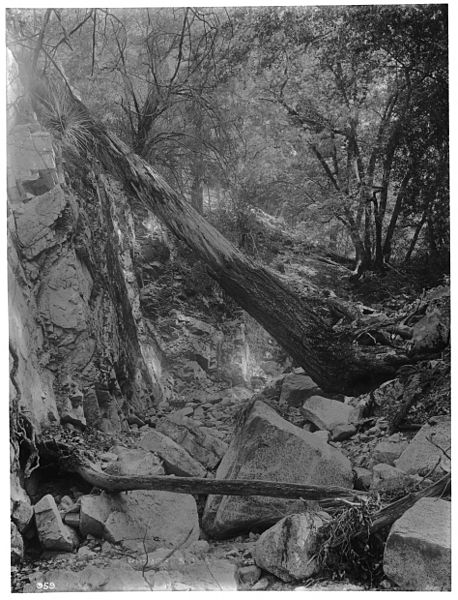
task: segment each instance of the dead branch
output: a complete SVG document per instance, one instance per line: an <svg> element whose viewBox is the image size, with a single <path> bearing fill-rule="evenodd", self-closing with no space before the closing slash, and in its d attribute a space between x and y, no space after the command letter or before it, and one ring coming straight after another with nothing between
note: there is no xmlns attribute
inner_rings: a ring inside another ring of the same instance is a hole
<svg viewBox="0 0 458 600"><path fill-rule="evenodd" d="M156 490L169 491L174 493L207 495L212 494L246 496L254 496L252 495L286 498L294 498L317 501L324 499L347 497L353 498L364 497L367 493L337 486L319 486L295 483L254 480L209 479L189 477L161 476L118 476L105 473L92 464L80 458L76 459L72 458L62 458L60 462L61 466L80 475L86 481L96 487L112 492L117 492L135 490ZM71 453L67 447L67 456Z"/></svg>
<svg viewBox="0 0 458 600"><path fill-rule="evenodd" d="M370 534L373 534L379 530L390 525L399 518L420 499L424 497L442 496L447 490L451 482L451 474L446 474L445 476L425 489L417 492L413 492L394 502L385 507L376 513L373 518L372 524L370 528Z"/></svg>

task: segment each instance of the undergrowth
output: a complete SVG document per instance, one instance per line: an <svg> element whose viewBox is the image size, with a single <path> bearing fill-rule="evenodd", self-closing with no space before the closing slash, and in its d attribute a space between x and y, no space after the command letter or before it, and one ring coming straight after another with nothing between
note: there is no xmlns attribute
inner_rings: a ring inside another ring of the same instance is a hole
<svg viewBox="0 0 458 600"><path fill-rule="evenodd" d="M322 572L332 578L341 580L347 578L363 583L371 587L376 586L383 577L382 565L383 561L384 539L378 536L370 535L370 530L373 516L381 509L381 502L378 496L369 496L356 505L346 507L333 515L332 520L321 528L317 541L317 553L316 558Z"/></svg>

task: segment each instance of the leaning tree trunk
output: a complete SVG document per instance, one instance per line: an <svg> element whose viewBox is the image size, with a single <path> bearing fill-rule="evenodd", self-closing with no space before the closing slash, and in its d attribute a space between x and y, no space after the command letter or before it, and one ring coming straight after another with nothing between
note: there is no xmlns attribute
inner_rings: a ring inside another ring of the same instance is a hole
<svg viewBox="0 0 458 600"><path fill-rule="evenodd" d="M288 286L271 272L244 255L201 216L185 198L175 192L153 169L148 163L130 150L127 146L92 117L87 108L79 101L74 98L87 134L87 148L109 173L120 181L128 193L135 195L147 209L159 217L170 230L190 247L207 264L210 274L235 301L259 322L323 389L348 393L353 393L357 384L358 391L369 388L392 376L400 362L393 356L361 355L348 337L337 335L316 313L312 305L298 297Z"/></svg>

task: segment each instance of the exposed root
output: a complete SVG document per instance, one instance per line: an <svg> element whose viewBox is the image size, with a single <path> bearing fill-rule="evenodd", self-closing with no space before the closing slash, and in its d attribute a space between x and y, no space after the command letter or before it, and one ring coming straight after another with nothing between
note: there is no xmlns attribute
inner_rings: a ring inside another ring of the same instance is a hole
<svg viewBox="0 0 458 600"><path fill-rule="evenodd" d="M361 579L372 586L381 573L381 564L383 549L383 544L371 535L371 528L373 517L381 508L380 498L376 496L369 496L358 503L348 506L338 513L334 514L332 520L322 528L317 545L319 549L316 558L322 570L331 572L340 579L347 577Z"/></svg>

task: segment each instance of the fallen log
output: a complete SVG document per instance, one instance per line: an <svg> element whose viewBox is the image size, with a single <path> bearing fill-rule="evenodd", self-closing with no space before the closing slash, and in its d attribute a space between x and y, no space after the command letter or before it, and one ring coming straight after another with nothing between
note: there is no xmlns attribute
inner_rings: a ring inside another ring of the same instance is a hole
<svg viewBox="0 0 458 600"><path fill-rule="evenodd" d="M248 496L252 495L286 498L297 498L307 500L319 501L324 499L355 498L366 496L368 493L337 486L318 486L305 484L255 480L248 480L210 479L190 477L164 476L121 476L108 474L88 463L72 460L63 466L79 475L87 482L94 486L110 492L118 492L136 490L158 490L184 494L197 494L206 495L210 494Z"/></svg>
<svg viewBox="0 0 458 600"><path fill-rule="evenodd" d="M370 534L374 534L381 529L390 525L399 518L420 499L424 497L442 496L449 488L451 481L451 475L448 473L436 482L424 489L417 492L411 493L388 505L376 513L373 518L372 524L370 528Z"/></svg>

